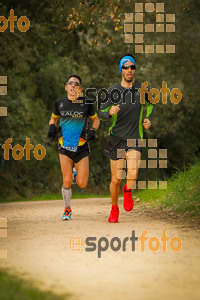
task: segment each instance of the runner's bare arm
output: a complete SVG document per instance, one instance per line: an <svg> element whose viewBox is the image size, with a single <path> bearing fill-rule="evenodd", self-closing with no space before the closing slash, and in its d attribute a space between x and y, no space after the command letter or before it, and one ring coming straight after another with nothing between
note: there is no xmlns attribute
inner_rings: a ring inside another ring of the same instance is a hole
<svg viewBox="0 0 200 300"><path fill-rule="evenodd" d="M53 114L52 115L49 122L49 126L52 124L54 124L56 127L57 123L57 122L59 118L60 117Z"/></svg>
<svg viewBox="0 0 200 300"><path fill-rule="evenodd" d="M100 121L97 115L96 116L96 113L94 117L91 117L92 121L93 121L92 126L92 128L95 128L97 130L98 129L100 125Z"/></svg>

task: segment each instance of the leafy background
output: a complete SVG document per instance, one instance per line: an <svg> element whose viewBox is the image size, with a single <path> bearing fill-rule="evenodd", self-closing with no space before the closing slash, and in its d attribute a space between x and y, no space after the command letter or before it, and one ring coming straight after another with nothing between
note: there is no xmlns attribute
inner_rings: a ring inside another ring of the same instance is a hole
<svg viewBox="0 0 200 300"><path fill-rule="evenodd" d="M133 44L124 44L124 13L134 12L134 3L143 1L101 1L67 1L51 0L15 1L0 1L0 15L7 18L10 14L10 9L14 9L15 17L27 16L31 23L30 29L24 34L19 31L15 21L15 30L13 34L8 29L0 35L1 54L0 59L0 75L8 75L8 95L0 97L0 106L8 106L8 117L0 117L0 145L4 143L7 138L13 138L12 145L19 144L23 146L29 137L34 146L41 144L45 146L47 153L46 157L41 161L37 161L32 154L30 162L24 158L16 162L10 153L10 159L5 161L3 157L3 149L0 148L0 191L1 199L11 199L26 198L47 193L59 193L62 183L62 178L59 163L56 142L50 142L47 137L48 123L52 110L54 101L65 94L64 83L69 74L76 73L82 77L84 89L91 87L98 89L107 88L121 80L117 62L121 55L128 52L135 53ZM196 0L158 1L165 4L165 13L176 13L176 33L159 34L153 33L145 34L146 43L155 44L165 44L169 41L176 44L176 54L136 54L137 70L136 79L141 82L148 81L150 87L161 88L162 81L166 81L170 89L176 87L180 89L183 95L182 101L177 105L170 103L168 94L168 102L165 106L160 101L156 106L152 127L146 134L145 138L158 138L158 148L168 148L168 169L150 169L140 170L139 177L144 180L170 177L177 169L181 169L198 155L200 147L200 109L198 88L199 70L199 43L200 27L199 22L200 2ZM97 139L91 143L90 166L90 177L88 186L85 192L100 194L108 193L110 174L109 162L104 155L103 151L109 126L109 122L102 122L97 134ZM145 14L145 23L155 22L155 14ZM143 159L147 158L147 148L143 154Z"/></svg>

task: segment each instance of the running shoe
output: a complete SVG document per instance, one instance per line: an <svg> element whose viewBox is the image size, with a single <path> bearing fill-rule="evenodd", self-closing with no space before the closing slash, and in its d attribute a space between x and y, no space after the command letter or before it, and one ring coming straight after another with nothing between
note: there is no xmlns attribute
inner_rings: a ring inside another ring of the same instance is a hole
<svg viewBox="0 0 200 300"><path fill-rule="evenodd" d="M73 178L72 183L75 184L76 184L76 180L77 172L74 166L73 171Z"/></svg>
<svg viewBox="0 0 200 300"><path fill-rule="evenodd" d="M131 211L133 208L134 204L132 196L132 191L130 190L127 191L127 185L124 185L122 191L123 191L124 201L123 205L125 210L127 211Z"/></svg>
<svg viewBox="0 0 200 300"><path fill-rule="evenodd" d="M72 211L70 207L70 206L67 205L65 209L64 208L64 213L62 217L62 220L71 220Z"/></svg>
<svg viewBox="0 0 200 300"><path fill-rule="evenodd" d="M119 208L117 207L118 208L114 208L112 207L109 218L108 217L108 222L111 223L117 223L118 222L119 212Z"/></svg>

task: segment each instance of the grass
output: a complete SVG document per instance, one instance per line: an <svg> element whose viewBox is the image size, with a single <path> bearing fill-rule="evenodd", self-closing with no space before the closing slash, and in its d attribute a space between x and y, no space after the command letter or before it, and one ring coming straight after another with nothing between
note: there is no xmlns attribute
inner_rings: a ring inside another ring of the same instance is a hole
<svg viewBox="0 0 200 300"><path fill-rule="evenodd" d="M35 287L32 283L26 280L22 279L10 274L6 271L2 270L0 270L0 299L3 300L36 300L34 299L41 300L63 300L70 299L70 295L68 294L64 294L66 295L59 296L49 291L41 291Z"/></svg>
<svg viewBox="0 0 200 300"><path fill-rule="evenodd" d="M137 196L140 198L141 202L148 202L152 206L156 206L165 208L167 207L173 209L177 213L188 214L192 216L200 216L200 160L196 159L195 163L190 165L182 171L177 171L167 182L167 190L144 190L137 193Z"/></svg>
<svg viewBox="0 0 200 300"><path fill-rule="evenodd" d="M31 201L43 201L56 200L63 199L61 194L42 194L44 195L37 196L31 197L33 198L29 198L23 199L25 198L19 199L1 200L0 199L0 203L18 202ZM81 193L73 192L72 197L72 199L76 199L91 198L99 198L110 197L110 194L104 195L91 194Z"/></svg>

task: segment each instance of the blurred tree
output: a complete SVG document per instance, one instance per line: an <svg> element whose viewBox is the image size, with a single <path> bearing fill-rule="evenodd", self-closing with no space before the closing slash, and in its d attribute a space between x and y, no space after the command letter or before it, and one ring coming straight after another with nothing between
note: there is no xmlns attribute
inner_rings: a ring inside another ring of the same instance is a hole
<svg viewBox="0 0 200 300"><path fill-rule="evenodd" d="M31 21L30 29L25 33L21 33L16 26L14 34L8 30L0 34L1 51L0 62L0 75L8 75L8 95L0 97L0 106L8 106L8 117L0 117L0 133L1 145L8 137L13 137L13 145L19 144L23 146L26 141L26 137L30 138L33 145L42 144L46 147L47 154L43 161L38 161L32 156L30 161L25 160L15 161L11 155L9 161L3 160L3 152L0 148L1 169L0 178L0 196L5 199L30 196L47 192L59 192L61 184L61 180L56 143L52 143L47 139L48 123L54 101L59 97L64 95L64 85L66 77L72 73L77 73L82 77L84 89L92 87L97 89L96 97L96 109L99 104L98 92L103 88L108 88L122 79L118 69L118 59L124 53L130 52L134 54L134 45L124 43L124 13L134 12L134 1L105 1L101 0L85 1L43 0L23 1L8 0L4 3L0 2L1 15L8 17L10 9L14 9L16 16L26 15ZM147 138L157 138L159 148L168 148L168 166L167 170L158 169L140 170L140 179L169 176L177 168L181 168L184 162L189 162L200 146L199 138L200 134L200 110L198 98L199 58L199 23L200 3L196 0L179 0L175 2L171 0L162 0L165 4L165 13L176 13L176 33L145 33L145 42L151 44L164 44L168 41L172 44L176 43L176 54L136 54L137 66L136 79L142 82L148 81L150 88L154 87L160 89L162 85L162 81L166 81L170 89L176 87L180 89L183 95L182 101L177 105L172 104L168 97L168 103L164 106L161 101L157 104L151 130L145 134ZM86 191L95 192L108 192L110 175L109 162L104 156L103 151L109 126L109 122L102 122L95 141L91 143L90 166L90 181ZM155 22L155 11L151 14L145 14L145 22L150 23ZM147 159L147 154L145 150L143 156Z"/></svg>

